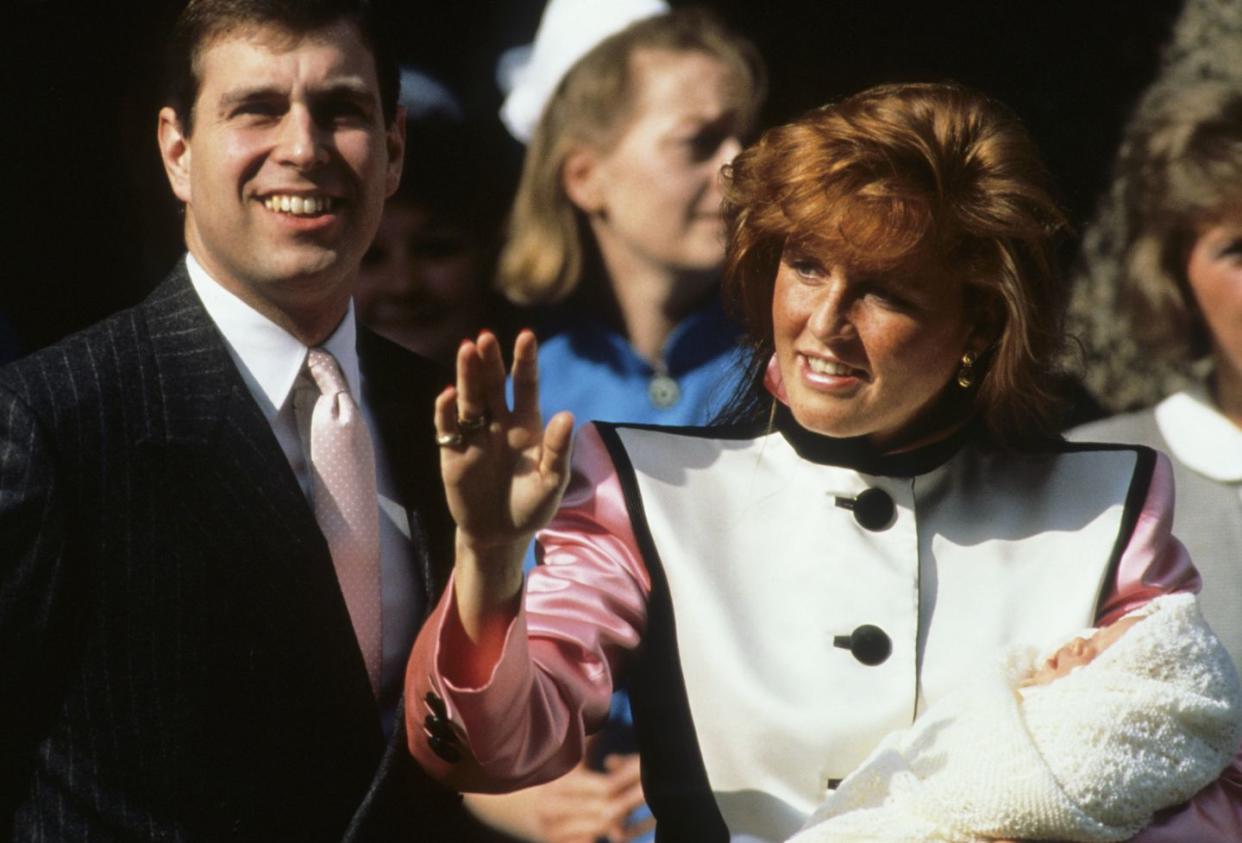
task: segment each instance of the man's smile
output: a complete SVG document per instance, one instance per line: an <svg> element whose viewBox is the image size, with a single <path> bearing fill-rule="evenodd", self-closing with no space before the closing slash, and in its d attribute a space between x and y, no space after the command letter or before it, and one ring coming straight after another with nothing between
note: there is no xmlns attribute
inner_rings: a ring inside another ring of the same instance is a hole
<svg viewBox="0 0 1242 843"><path fill-rule="evenodd" d="M275 212L291 214L297 216L315 216L326 213L331 213L337 203L334 197L322 195L272 194L261 201L267 209Z"/></svg>

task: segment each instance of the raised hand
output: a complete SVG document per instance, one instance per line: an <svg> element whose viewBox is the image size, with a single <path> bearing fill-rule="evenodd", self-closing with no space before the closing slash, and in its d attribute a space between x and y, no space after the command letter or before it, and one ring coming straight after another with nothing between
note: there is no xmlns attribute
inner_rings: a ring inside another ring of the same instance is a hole
<svg viewBox="0 0 1242 843"><path fill-rule="evenodd" d="M505 396L505 370L497 338L489 332L481 333L477 342L464 341L457 354L457 385L444 390L436 401L436 426L439 436L461 436L461 443L441 448L441 467L450 509L458 527L459 539L478 551L518 545L523 553L533 534L552 517L567 480L572 418L567 412L556 415L544 431L538 407L538 373L536 340L529 331L523 331L515 341L513 375L514 407L509 410Z"/></svg>
<svg viewBox="0 0 1242 843"><path fill-rule="evenodd" d="M436 438L441 447L441 470L450 509L457 525L456 592L464 632L477 644L483 644L491 632L502 630L514 612L514 600L521 589L521 560L535 531L547 523L556 510L568 480L573 419L569 413L557 413L544 429L538 407L537 345L532 332L522 331L515 341L513 373L514 408L509 409L505 396L505 372L498 339L485 330L476 341L464 341L457 354L457 383L438 395L435 407Z"/></svg>

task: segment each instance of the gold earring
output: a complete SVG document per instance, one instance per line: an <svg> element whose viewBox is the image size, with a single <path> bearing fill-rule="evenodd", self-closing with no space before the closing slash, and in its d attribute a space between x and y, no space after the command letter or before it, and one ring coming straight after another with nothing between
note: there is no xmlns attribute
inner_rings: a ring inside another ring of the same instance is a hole
<svg viewBox="0 0 1242 843"><path fill-rule="evenodd" d="M977 359L977 355L973 352L967 351L962 355L961 362L961 367L957 375L957 383L960 388L967 389L974 385L975 379L974 365Z"/></svg>

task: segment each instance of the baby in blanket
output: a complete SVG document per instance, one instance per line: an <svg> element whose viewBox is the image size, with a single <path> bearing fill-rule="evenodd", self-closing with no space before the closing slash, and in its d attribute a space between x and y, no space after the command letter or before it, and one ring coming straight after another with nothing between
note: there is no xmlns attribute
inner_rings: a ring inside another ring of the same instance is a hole
<svg viewBox="0 0 1242 843"><path fill-rule="evenodd" d="M789 843L974 843L993 839L1123 841L1140 831L1160 808L1179 804L1216 779L1232 759L1242 738L1242 689L1229 656L1204 622L1193 594L1164 595L1086 638L1076 638L1039 664L1030 648L1011 651L1005 658L933 705L909 728L888 736L827 799Z"/></svg>

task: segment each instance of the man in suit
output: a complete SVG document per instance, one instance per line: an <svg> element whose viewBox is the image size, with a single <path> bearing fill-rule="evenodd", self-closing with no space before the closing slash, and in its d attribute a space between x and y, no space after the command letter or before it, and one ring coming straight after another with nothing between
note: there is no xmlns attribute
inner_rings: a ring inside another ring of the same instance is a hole
<svg viewBox="0 0 1242 843"><path fill-rule="evenodd" d="M0 371L0 838L63 840L471 840L458 797L429 782L405 752L399 695L409 644L443 584L451 539L431 422L433 397L446 378L435 367L355 325L350 296L359 265L402 168L403 124L396 106L396 67L366 2L341 0L190 0L173 33L170 96L159 116L158 143L173 192L183 203L187 257L144 303ZM327 446L344 430L361 449L344 458ZM358 494L335 497L341 475Z"/></svg>

